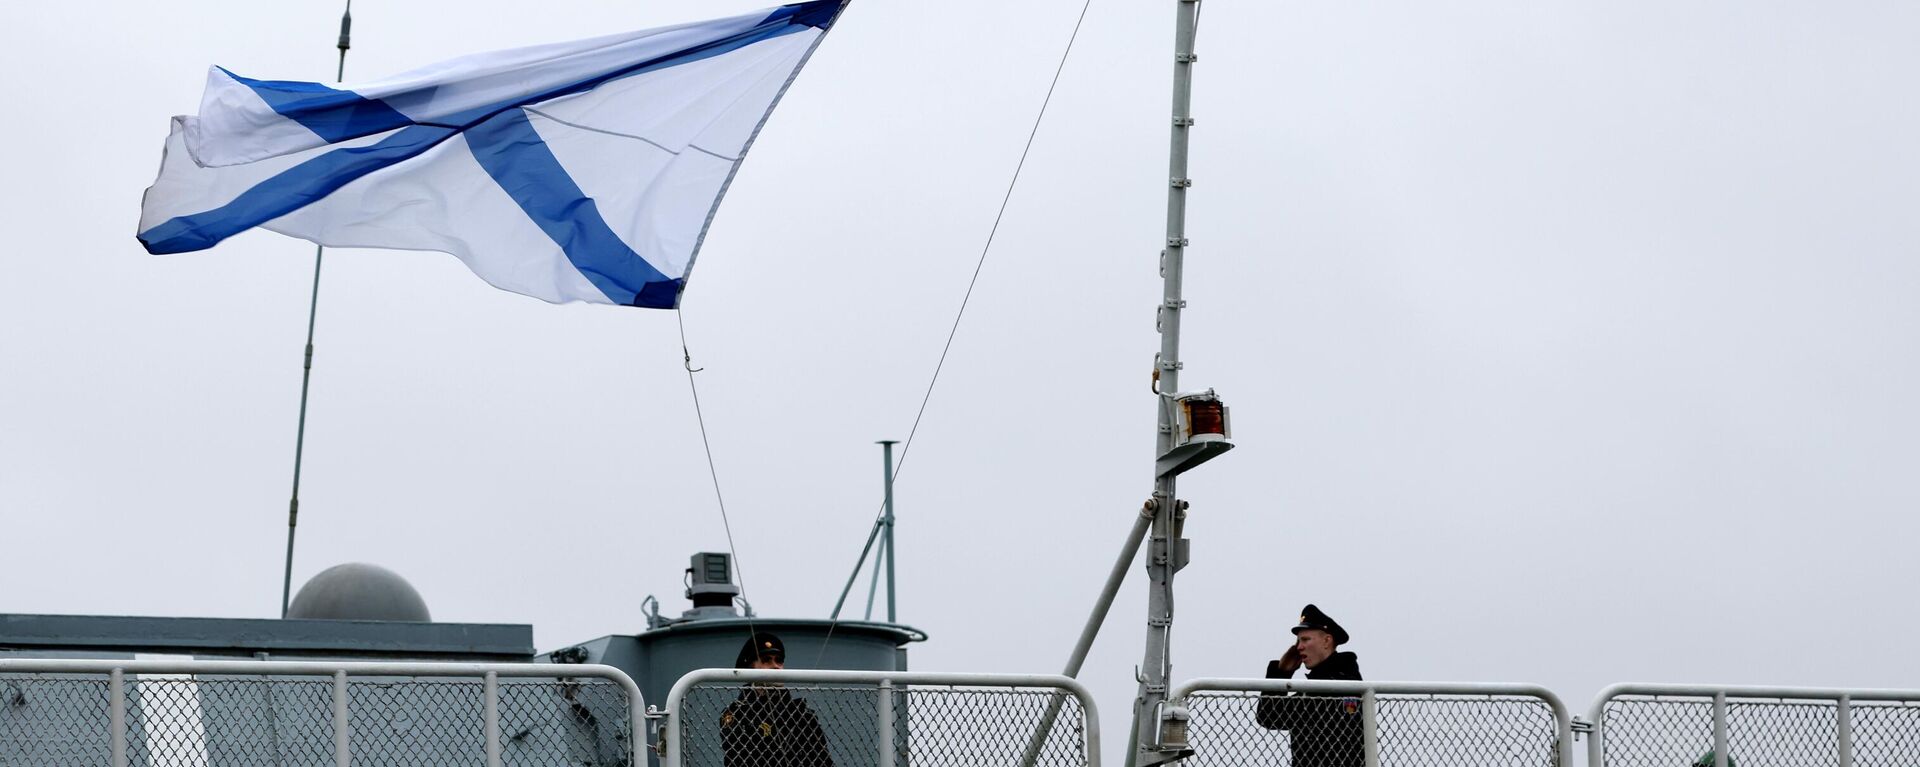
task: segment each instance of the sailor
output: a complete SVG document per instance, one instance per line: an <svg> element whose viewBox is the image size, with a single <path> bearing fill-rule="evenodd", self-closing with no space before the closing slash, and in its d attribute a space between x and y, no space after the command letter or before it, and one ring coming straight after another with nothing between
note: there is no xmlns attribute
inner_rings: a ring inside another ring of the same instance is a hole
<svg viewBox="0 0 1920 767"><path fill-rule="evenodd" d="M1256 709L1256 723L1268 729L1289 731L1293 767L1361 767L1364 763L1363 731L1358 694L1337 696L1263 693ZM1279 659L1268 662L1267 679L1290 679L1302 664L1307 667L1309 680L1362 680L1355 653L1337 650L1350 639L1347 631L1313 604L1304 606L1296 626L1291 629L1296 641Z"/></svg>
<svg viewBox="0 0 1920 767"><path fill-rule="evenodd" d="M808 705L777 684L758 683L745 686L737 699L726 708L721 717L721 738L725 767L832 767L832 761L819 720ZM736 660L735 669L784 669L784 645L777 635L758 631L743 646Z"/></svg>

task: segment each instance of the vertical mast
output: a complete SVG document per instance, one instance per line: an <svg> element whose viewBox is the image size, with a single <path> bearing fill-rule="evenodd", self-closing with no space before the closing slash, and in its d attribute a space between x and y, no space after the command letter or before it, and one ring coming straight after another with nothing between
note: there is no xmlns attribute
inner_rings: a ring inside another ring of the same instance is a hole
<svg viewBox="0 0 1920 767"><path fill-rule="evenodd" d="M1155 365L1157 425L1156 456L1167 456L1177 445L1177 404L1171 396L1179 390L1180 357L1179 353L1184 249L1188 243L1185 232L1186 195L1191 183L1187 176L1189 132L1194 122L1190 113L1191 75L1199 0L1177 0L1166 238L1162 254L1163 300L1157 312L1161 346ZM1186 563L1188 542L1181 534L1185 515L1184 504L1176 499L1176 472L1157 467L1152 502L1153 515L1146 567L1150 577L1145 654L1138 672L1139 685L1134 716L1134 741L1128 762L1135 767L1147 767L1182 757L1179 749L1161 748L1160 715L1167 694L1171 670L1170 641L1173 618L1173 578Z"/></svg>
<svg viewBox="0 0 1920 767"><path fill-rule="evenodd" d="M886 558L887 604L887 622L897 623L897 603L896 596L894 528L895 524L893 487L894 483L893 456L893 446L898 441L884 440L879 442L883 447L884 499L884 518L885 530L882 550ZM878 559L876 559L876 574L878 571Z"/></svg>

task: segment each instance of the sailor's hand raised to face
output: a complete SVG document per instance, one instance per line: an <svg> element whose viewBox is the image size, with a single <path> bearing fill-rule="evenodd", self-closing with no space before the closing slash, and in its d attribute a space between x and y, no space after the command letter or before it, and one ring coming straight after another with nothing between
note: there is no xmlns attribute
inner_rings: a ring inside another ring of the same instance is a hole
<svg viewBox="0 0 1920 767"><path fill-rule="evenodd" d="M1284 677L1291 677L1301 664L1302 660L1298 646L1290 646L1276 662L1279 673Z"/></svg>

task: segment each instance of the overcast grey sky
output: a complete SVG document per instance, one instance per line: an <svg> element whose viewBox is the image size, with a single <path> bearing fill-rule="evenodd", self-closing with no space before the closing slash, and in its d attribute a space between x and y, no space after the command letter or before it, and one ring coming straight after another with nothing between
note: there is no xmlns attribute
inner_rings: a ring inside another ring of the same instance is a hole
<svg viewBox="0 0 1920 767"><path fill-rule="evenodd" d="M1216 388L1232 403L1238 451L1188 476L1194 563L1181 577L1175 677L1260 674L1303 602L1314 601L1349 627L1369 678L1543 682L1580 707L1605 683L1628 680L1920 687L1914 510L1920 499L1920 99L1920 5L1904 2L1347 2L1209 3L1201 29L1184 384ZM0 139L11 151L0 200L11 242L0 269L0 511L7 521L0 612L247 616L276 615L312 246L259 231L199 254L148 257L132 238L140 194L156 171L170 115L193 111L209 63L269 79L330 79L338 2L23 3L0 59L12 103ZM762 135L714 225L685 301L687 326L749 596L765 615L823 617L856 555L879 499L878 439L904 437L1078 3L859 0L828 39ZM444 254L330 250L323 280L296 581L339 561L378 561L410 577L442 620L532 622L541 649L644 627L638 603L651 592L675 610L687 554L724 548L670 313L545 303L491 289ZM1163 208L1172 2L1096 0L899 484L902 619L931 633L912 663L928 670L1057 671L1150 479L1153 406L1148 390ZM360 2L348 81L467 53L742 12L762 0ZM1123 723L1142 636L1144 592L1136 571L1085 672L1110 718Z"/></svg>

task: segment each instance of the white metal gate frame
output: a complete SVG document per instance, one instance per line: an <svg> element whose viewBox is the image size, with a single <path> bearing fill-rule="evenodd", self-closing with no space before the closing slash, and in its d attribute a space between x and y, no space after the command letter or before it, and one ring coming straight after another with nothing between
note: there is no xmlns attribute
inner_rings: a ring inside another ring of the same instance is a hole
<svg viewBox="0 0 1920 767"><path fill-rule="evenodd" d="M893 767L895 751L891 742L893 708L889 694L896 686L913 685L944 687L1033 688L1059 690L1075 697L1082 709L1085 731L1086 767L1100 767L1100 736L1098 708L1089 690L1077 680L1067 676L968 673L810 670L699 669L682 676L671 689L666 702L667 726L662 732L666 747L662 767L679 767L685 762L680 735L683 730L681 715L686 694L699 685L717 683L777 683L873 685L881 692L876 712L879 723L878 731L890 741L876 744L882 767Z"/></svg>
<svg viewBox="0 0 1920 767"><path fill-rule="evenodd" d="M1837 767L1854 767L1851 704L1856 701L1920 702L1920 690L1704 685L1623 683L1607 687L1597 697L1588 714L1593 727L1588 744L1588 767L1603 767L1605 763L1604 745L1606 734L1605 710L1608 703L1623 696L1638 696L1658 698L1705 698L1711 700L1714 767L1729 767L1728 698L1770 700L1819 700L1835 702Z"/></svg>
<svg viewBox="0 0 1920 767"><path fill-rule="evenodd" d="M1272 693L1295 692L1316 695L1356 695L1360 697L1366 767L1377 767L1380 763L1376 694L1407 695L1499 696L1534 698L1543 701L1549 708L1554 718L1557 740L1555 747L1561 765L1572 765L1572 723L1569 711L1557 695L1543 686L1526 684L1447 682L1386 682L1231 678L1196 678L1177 685L1169 699L1184 709L1190 694L1204 691Z"/></svg>
<svg viewBox="0 0 1920 767"><path fill-rule="evenodd" d="M128 767L128 750L126 720L127 700L125 680L126 675L304 676L332 677L335 766L351 767L351 725L348 702L349 677L428 677L481 679L483 683L483 726L487 767L502 766L497 680L501 678L602 678L619 685L626 695L632 730L633 758L637 761L647 735L644 699L638 687L625 673L611 666L586 664L279 661L0 659L0 674L43 674L106 675L108 680L111 767Z"/></svg>

